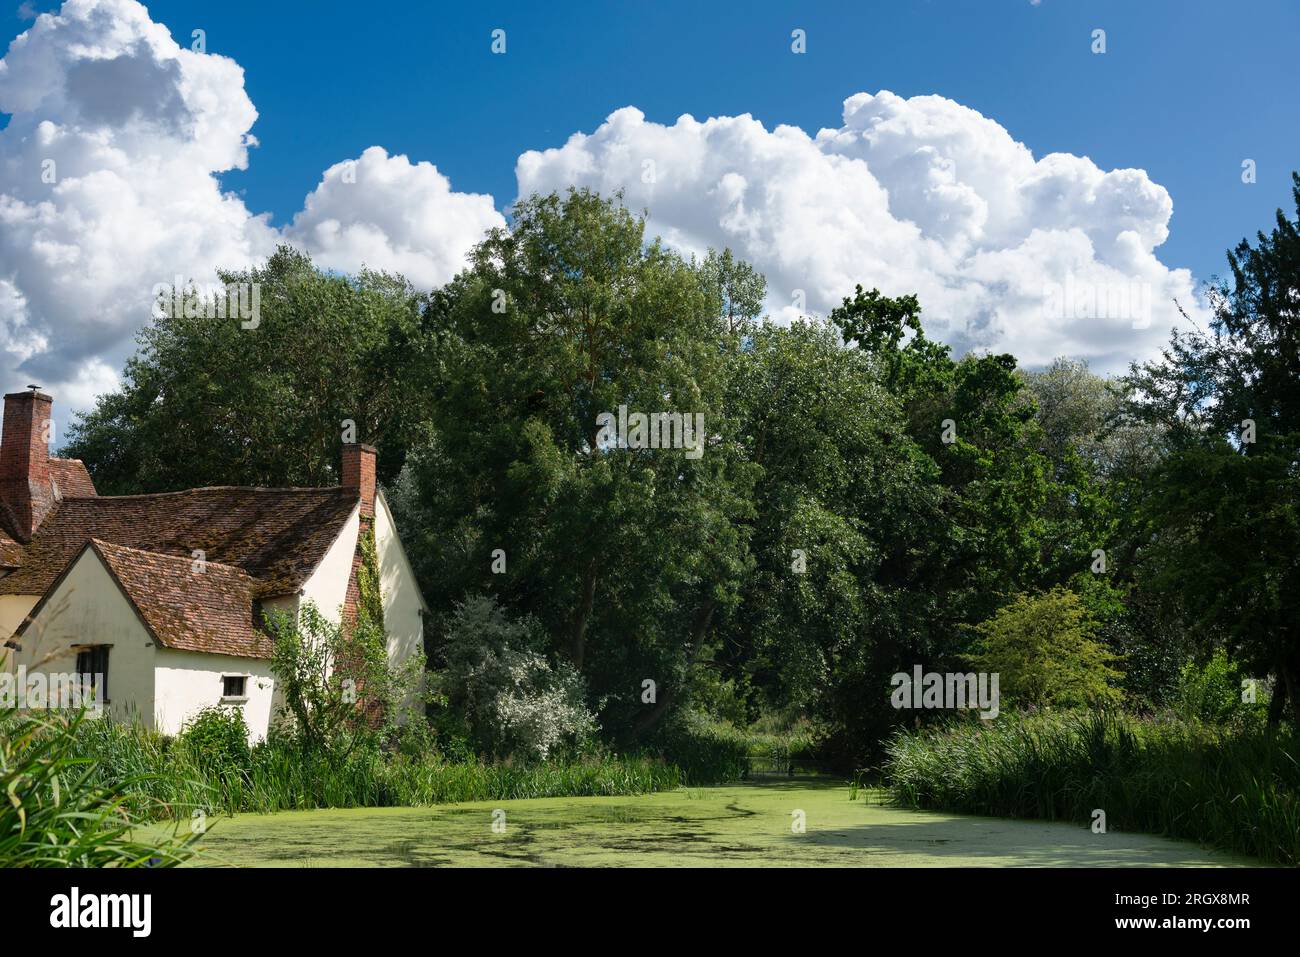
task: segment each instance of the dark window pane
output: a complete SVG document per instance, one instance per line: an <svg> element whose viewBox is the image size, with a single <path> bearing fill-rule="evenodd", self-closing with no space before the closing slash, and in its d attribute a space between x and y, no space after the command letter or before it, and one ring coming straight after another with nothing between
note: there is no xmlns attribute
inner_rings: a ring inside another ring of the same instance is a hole
<svg viewBox="0 0 1300 957"><path fill-rule="evenodd" d="M79 651L77 655L76 669L78 674L83 676L83 682L96 682L102 701L109 701L108 678L108 658L109 648L105 646L94 646Z"/></svg>

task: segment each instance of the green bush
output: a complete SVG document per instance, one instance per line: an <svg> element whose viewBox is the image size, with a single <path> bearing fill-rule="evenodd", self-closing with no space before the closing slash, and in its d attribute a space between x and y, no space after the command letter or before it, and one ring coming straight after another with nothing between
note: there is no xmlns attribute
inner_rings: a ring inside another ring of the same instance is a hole
<svg viewBox="0 0 1300 957"><path fill-rule="evenodd" d="M251 763L251 753L248 741L248 729L241 709L212 706L203 709L185 723L177 741L202 767L218 773L247 773Z"/></svg>
<svg viewBox="0 0 1300 957"><path fill-rule="evenodd" d="M1181 668L1173 706L1180 716L1189 720L1198 720L1218 725L1251 723L1262 724L1267 718L1268 698L1266 694L1259 693L1255 702L1243 701L1243 681L1249 678L1242 666L1231 659L1220 648L1202 665L1190 660Z"/></svg>
<svg viewBox="0 0 1300 957"><path fill-rule="evenodd" d="M1300 864L1300 737L1291 729L1246 728L1227 730L1181 720L1140 718L1106 711L1003 715L993 721L957 720L915 731L899 731L889 742L884 777L894 798L905 806L990 815L1090 822L1094 808L1106 811L1108 827L1197 840L1279 864Z"/></svg>
<svg viewBox="0 0 1300 957"><path fill-rule="evenodd" d="M349 630L328 619L309 601L296 616L277 612L266 615L266 628L275 645L271 665L284 704L274 721L282 735L296 737L300 750L320 752L336 766L347 762L354 753L376 748L399 734L401 721L415 712L416 693L424 668L423 655L413 655L399 665L391 665L386 652L386 634L370 614L362 614Z"/></svg>
<svg viewBox="0 0 1300 957"><path fill-rule="evenodd" d="M724 722L712 722L695 715L687 715L664 726L648 746L651 751L680 768L684 783L694 787L743 780L749 774L751 742L747 735Z"/></svg>
<svg viewBox="0 0 1300 957"><path fill-rule="evenodd" d="M566 662L549 660L543 652L547 642L531 619L510 620L492 597L474 596L457 605L448 628L444 650L446 667L434 675L435 694L453 714L462 717L479 751L497 758L544 760L556 753L583 753L595 735L595 718L586 708L584 679Z"/></svg>
<svg viewBox="0 0 1300 957"><path fill-rule="evenodd" d="M1120 659L1092 637L1099 626L1080 596L1059 586L1038 595L1017 595L991 618L975 627L978 638L970 662L981 671L999 674L1002 703L1021 707L1072 706L1119 702L1121 694L1113 685L1123 674L1111 666Z"/></svg>

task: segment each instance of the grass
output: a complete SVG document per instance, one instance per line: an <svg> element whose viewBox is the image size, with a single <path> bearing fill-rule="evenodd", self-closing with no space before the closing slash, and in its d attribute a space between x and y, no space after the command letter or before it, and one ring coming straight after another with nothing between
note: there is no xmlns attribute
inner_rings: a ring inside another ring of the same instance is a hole
<svg viewBox="0 0 1300 957"><path fill-rule="evenodd" d="M904 806L990 815L1092 823L1096 809L1104 812L1108 830L1151 833L1195 840L1291 867L1300 862L1300 769L1295 732L1246 728L1228 731L1179 720L1139 718L1116 712L1042 713L1024 716L1006 714L992 721L960 720L936 727L897 734L888 744L884 778L894 799Z"/></svg>
<svg viewBox="0 0 1300 957"><path fill-rule="evenodd" d="M797 754L800 744L715 726L681 731L682 765L650 756L606 756L542 764L447 762L434 756L361 752L336 767L277 740L250 749L244 767L220 767L186 741L102 720L9 714L0 722L0 781L10 799L0 805L0 864L126 866L181 863L193 850L192 842L175 840L173 825L143 823L204 815L236 815L202 837L208 863L279 864L490 863L866 865L1109 865L1246 863L1132 832L1155 829L1139 813L1139 781L1174 805L1186 796L1168 783L1171 769L1195 767L1187 787L1209 788L1205 775L1217 774L1218 788L1166 833L1200 838L1208 814L1235 821L1256 837L1234 847L1249 852L1290 820L1294 839L1294 775L1289 792L1275 785L1295 761L1272 739L1227 736L1183 725L1149 726L1113 716L1047 716L900 736L891 745L890 781L895 797L914 806L1083 821L1090 806L1106 807L1116 833L1096 835L1087 828L908 811L851 799L858 793L829 780L803 779L756 786L699 787L710 775L744 775L750 756ZM1252 762L1268 784L1253 792L1240 784L1244 764ZM491 831L492 811L507 811L506 835ZM790 830L796 811L807 819L806 833Z"/></svg>
<svg viewBox="0 0 1300 957"><path fill-rule="evenodd" d="M663 734L658 743L657 752L681 770L683 784L695 786L743 780L749 774L751 742L745 733L725 723L708 721L695 717L691 717Z"/></svg>
<svg viewBox="0 0 1300 957"><path fill-rule="evenodd" d="M678 728L665 736L661 745L662 753L682 770L684 783L698 786L727 783L744 780L756 771L786 774L811 763L814 751L814 739L811 726L804 722L777 729L761 725L743 728L728 722L694 715L687 717Z"/></svg>
<svg viewBox="0 0 1300 957"><path fill-rule="evenodd" d="M85 722L76 730L76 752L93 766L93 783L106 788L119 781L121 800L132 813L149 820L186 819L198 812L206 815L356 807L419 807L467 801L558 797L632 795L744 780L754 761L788 762L811 749L810 734L756 733L722 723L691 720L665 733L644 754L603 754L541 763L443 759L436 751L422 750L413 755L363 750L336 764L288 739L274 737L255 746L234 764L229 757L218 760L201 746L202 736L169 738L140 726L102 720Z"/></svg>

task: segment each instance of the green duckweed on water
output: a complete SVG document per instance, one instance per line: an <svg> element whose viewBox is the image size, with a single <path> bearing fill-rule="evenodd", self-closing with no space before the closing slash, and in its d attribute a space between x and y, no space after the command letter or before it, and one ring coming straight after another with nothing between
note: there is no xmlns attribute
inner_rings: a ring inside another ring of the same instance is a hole
<svg viewBox="0 0 1300 957"><path fill-rule="evenodd" d="M341 809L242 815L216 820L203 841L195 866L867 866L1252 866L1251 860L1160 837L1118 831L1114 821L1106 835L1075 825L913 811L884 805L878 792L860 792L856 801L843 783L817 779L676 790L639 796L535 799L451 804L424 808ZM802 811L803 833L793 831Z"/></svg>

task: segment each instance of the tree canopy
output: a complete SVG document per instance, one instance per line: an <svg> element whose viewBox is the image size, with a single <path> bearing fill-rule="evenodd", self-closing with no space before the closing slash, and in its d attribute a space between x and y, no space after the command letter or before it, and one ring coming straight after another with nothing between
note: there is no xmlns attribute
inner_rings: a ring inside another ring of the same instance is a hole
<svg viewBox="0 0 1300 957"><path fill-rule="evenodd" d="M1127 378L1130 416L1159 426L1169 445L1139 506L1143 545L1137 554L1153 586L1189 610L1191 625L1205 643L1225 642L1259 673L1272 673L1281 680L1273 703L1289 702L1293 718L1300 720L1300 372L1300 177L1293 173L1296 221L1279 209L1272 233L1259 232L1253 245L1245 239L1227 254L1231 280L1222 280L1210 288L1213 318L1209 329L1176 334L1160 359L1134 367Z"/></svg>
<svg viewBox="0 0 1300 957"><path fill-rule="evenodd" d="M763 319L764 278L727 249L690 260L665 247L618 198L577 190L520 200L506 226L489 231L453 282L423 295L395 275L331 275L287 247L262 266L221 278L262 285L259 324L163 315L144 330L120 386L74 426L66 451L85 459L102 492L152 491L206 484L324 485L333 482L344 423L380 448L379 469L433 616L425 626L431 667L449 674L475 658L464 609L489 609L492 628L524 634L540 701L548 675L561 675L574 715L589 709L606 740L631 743L661 733L692 707L743 717L793 711L816 720L826 752L860 767L900 716L890 706L890 675L913 667L1005 669L1004 689L1028 704L1110 700L1118 687L1140 708L1167 703L1190 655L1222 647L1259 673L1279 675L1283 698L1299 701L1297 461L1300 457L1300 362L1296 338L1300 253L1297 225L1279 213L1277 228L1229 254L1233 282L1216 286L1211 330L1175 336L1162 358L1111 381L1066 358L1034 372L1007 355L962 355L926 337L919 299L859 287L826 317L780 325Z"/></svg>
<svg viewBox="0 0 1300 957"><path fill-rule="evenodd" d="M258 284L259 314L251 320L166 309L140 331L137 353L127 362L119 389L102 395L93 410L73 422L63 453L86 461L101 494L126 494L214 485L317 486L336 482L340 448L348 422L358 435L386 450L379 464L381 480L395 479L415 430L425 417L423 391L414 386L429 375L434 343L413 288L402 278L370 271L351 278L323 272L304 254L282 246L262 267L219 274L223 285Z"/></svg>

